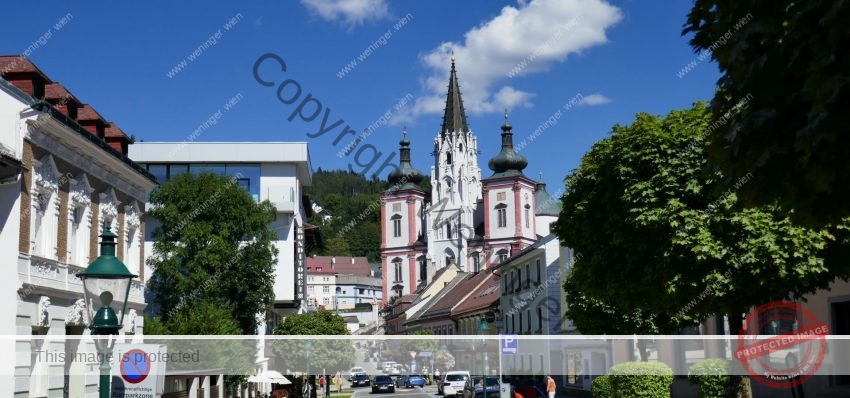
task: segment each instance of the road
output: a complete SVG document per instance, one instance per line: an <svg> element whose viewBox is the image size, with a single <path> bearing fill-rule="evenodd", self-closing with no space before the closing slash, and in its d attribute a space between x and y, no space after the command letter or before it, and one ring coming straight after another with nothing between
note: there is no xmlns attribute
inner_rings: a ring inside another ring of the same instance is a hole
<svg viewBox="0 0 850 398"><path fill-rule="evenodd" d="M405 388L398 388L395 393L372 394L370 386L358 387L353 387L346 381L344 386L355 391L351 398L376 398L380 397L391 398L401 397L408 398L431 398L438 397L436 385L427 385L423 388L414 387L409 389ZM381 370L377 369L376 364L365 360L365 350L355 350L356 362L355 366L362 367L366 373L372 377L383 374Z"/></svg>

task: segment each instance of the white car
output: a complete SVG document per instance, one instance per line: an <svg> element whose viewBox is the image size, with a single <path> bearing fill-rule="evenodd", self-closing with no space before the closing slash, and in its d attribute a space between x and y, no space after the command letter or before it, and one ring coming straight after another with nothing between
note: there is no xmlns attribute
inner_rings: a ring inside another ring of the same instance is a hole
<svg viewBox="0 0 850 398"><path fill-rule="evenodd" d="M455 397L462 396L463 390L467 380L470 378L470 371L447 371L443 377L441 385L441 391L445 397Z"/></svg>
<svg viewBox="0 0 850 398"><path fill-rule="evenodd" d="M397 363L391 366L390 373L392 375L400 375L402 372L402 365Z"/></svg>
<svg viewBox="0 0 850 398"><path fill-rule="evenodd" d="M396 365L396 362L390 361L391 362L387 362L384 364L383 371L385 373L390 373L391 369Z"/></svg>
<svg viewBox="0 0 850 398"><path fill-rule="evenodd" d="M348 381L351 381L354 374L364 372L363 368L361 367L353 367L349 370L348 375Z"/></svg>

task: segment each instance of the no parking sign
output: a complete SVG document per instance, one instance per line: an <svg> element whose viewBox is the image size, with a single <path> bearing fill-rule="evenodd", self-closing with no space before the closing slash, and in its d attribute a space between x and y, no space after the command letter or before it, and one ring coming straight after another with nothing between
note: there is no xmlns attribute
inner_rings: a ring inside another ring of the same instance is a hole
<svg viewBox="0 0 850 398"><path fill-rule="evenodd" d="M165 345L147 344L116 344L114 349L112 387L111 398L123 398L127 397L142 398L155 398L163 392L163 384L166 368L166 364L160 359L166 356L167 349Z"/></svg>

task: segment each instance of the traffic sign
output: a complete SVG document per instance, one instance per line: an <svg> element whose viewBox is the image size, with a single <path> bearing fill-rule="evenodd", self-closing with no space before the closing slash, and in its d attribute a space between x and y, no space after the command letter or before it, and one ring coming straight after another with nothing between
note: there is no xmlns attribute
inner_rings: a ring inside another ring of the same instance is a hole
<svg viewBox="0 0 850 398"><path fill-rule="evenodd" d="M501 351L501 355L516 355L518 346L517 335L503 335L501 339L501 345L500 343Z"/></svg>
<svg viewBox="0 0 850 398"><path fill-rule="evenodd" d="M423 351L424 352L419 352L418 355L420 357L428 357L433 356L431 352Z"/></svg>
<svg viewBox="0 0 850 398"><path fill-rule="evenodd" d="M417 352L415 351L409 351L409 352L411 359L414 359L416 356Z"/></svg>
<svg viewBox="0 0 850 398"><path fill-rule="evenodd" d="M124 358L122 360L120 369L121 377L127 382L133 384L137 384L145 380L149 374L151 369L151 364L148 355L140 349L131 349L124 354Z"/></svg>

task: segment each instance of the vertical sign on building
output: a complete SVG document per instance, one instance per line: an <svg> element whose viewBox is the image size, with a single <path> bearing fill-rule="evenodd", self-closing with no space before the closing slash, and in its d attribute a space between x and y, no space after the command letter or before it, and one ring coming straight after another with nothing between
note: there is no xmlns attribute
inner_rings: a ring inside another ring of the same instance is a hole
<svg viewBox="0 0 850 398"><path fill-rule="evenodd" d="M306 275L304 264L305 259L304 244L304 232L302 227L296 223L295 225L296 237L296 254L295 259L296 263L295 294L295 300L299 301L299 303L304 300L305 282L305 273Z"/></svg>

